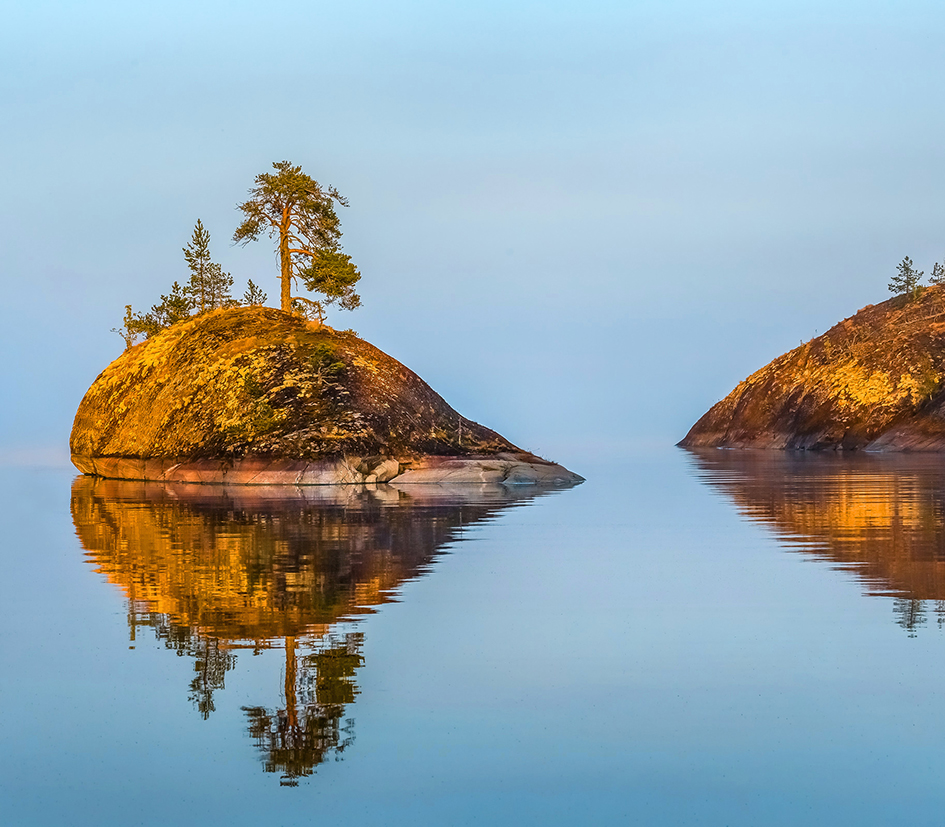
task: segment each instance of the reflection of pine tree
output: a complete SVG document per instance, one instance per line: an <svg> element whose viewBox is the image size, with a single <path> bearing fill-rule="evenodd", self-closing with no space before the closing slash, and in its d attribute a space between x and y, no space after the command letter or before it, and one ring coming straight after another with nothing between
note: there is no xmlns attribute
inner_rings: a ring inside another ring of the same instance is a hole
<svg viewBox="0 0 945 827"><path fill-rule="evenodd" d="M213 691L225 689L225 675L236 665L236 654L220 648L220 640L202 634L197 630L185 625L174 623L167 614L138 610L134 601L129 601L128 615L132 641L134 641L137 626L151 627L157 639L163 641L166 648L174 651L179 656L193 657L195 676L190 684L188 698L206 720L215 709Z"/></svg>
<svg viewBox="0 0 945 827"><path fill-rule="evenodd" d="M935 612L939 628L945 627L945 600L935 600Z"/></svg>
<svg viewBox="0 0 945 827"><path fill-rule="evenodd" d="M194 667L196 674L190 685L189 699L200 712L205 720L215 709L212 691L225 688L225 674L235 665L236 657L233 653L219 648L219 641L209 638L197 638L197 648L188 653L195 657Z"/></svg>
<svg viewBox="0 0 945 827"><path fill-rule="evenodd" d="M903 598L898 598L894 600L893 612L897 615L897 624L908 632L910 637L915 637L918 628L926 623L925 611L922 600Z"/></svg>
<svg viewBox="0 0 945 827"><path fill-rule="evenodd" d="M294 638L286 637L285 708L273 711L262 707L243 707L249 721L249 732L256 741L266 772L281 772L283 785L294 786L298 784L298 778L311 775L317 765L326 760L329 754L339 755L353 742L352 721L342 719L346 705L353 702L357 691L353 678L356 669L364 663L361 653L363 634L351 632L342 638L330 637L316 653L297 659Z"/></svg>
<svg viewBox="0 0 945 827"><path fill-rule="evenodd" d="M282 783L292 785L330 757L338 758L353 740L353 723L344 716L356 698L355 672L363 664L361 635L339 633L336 626L389 601L401 583L423 575L443 547L456 541L469 525L490 519L507 508L547 492L499 488L482 493L470 488L471 500L455 502L398 494L396 504L372 491L321 492L308 499L258 497L250 491L229 497L202 486L148 488L147 484L78 477L73 485L72 511L76 529L91 564L111 582L122 587L128 601L129 642L133 648L139 630L149 627L166 648L195 659L188 697L203 717L208 718L228 671L236 666L235 650L261 652L286 643L283 699L243 710L266 770L283 775Z"/></svg>

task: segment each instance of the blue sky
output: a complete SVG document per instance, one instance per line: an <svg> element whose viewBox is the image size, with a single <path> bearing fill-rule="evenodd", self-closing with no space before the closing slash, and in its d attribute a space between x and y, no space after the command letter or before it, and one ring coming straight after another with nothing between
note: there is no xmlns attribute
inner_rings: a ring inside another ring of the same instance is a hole
<svg viewBox="0 0 945 827"><path fill-rule="evenodd" d="M0 187L0 276L2 280L0 457L64 452L74 411L86 387L123 346L114 333L127 302L144 309L186 272L180 251L198 217L209 228L212 251L242 286L250 276L276 297L276 264L271 246L230 247L239 202L257 173L286 158L347 195L344 246L362 270L363 309L328 320L358 332L414 369L458 409L528 448L576 466L583 453L607 454L645 443L674 442L744 375L856 310L886 298L888 277L905 254L927 271L945 256L945 115L940 91L945 73L945 9L933 3L291 3L58 3L6 4L0 40Z"/></svg>

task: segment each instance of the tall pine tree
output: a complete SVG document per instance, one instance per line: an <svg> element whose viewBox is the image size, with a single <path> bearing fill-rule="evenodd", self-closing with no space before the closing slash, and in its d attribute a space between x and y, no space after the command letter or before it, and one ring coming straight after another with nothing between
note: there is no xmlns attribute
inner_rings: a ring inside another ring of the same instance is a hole
<svg viewBox="0 0 945 827"><path fill-rule="evenodd" d="M335 203L347 207L347 200L333 187L324 187L287 161L272 164L275 172L256 175L255 184L249 191L251 198L237 207L246 216L234 233L233 243L244 244L257 239L264 233L277 240L280 265L280 306L283 311L310 313L321 322L324 318L326 306L336 304L345 309L354 309L360 305L360 298L354 289L361 275L349 257L340 250L340 222L334 208ZM321 295L321 300L291 295L291 287L295 280L301 280L307 289Z"/></svg>

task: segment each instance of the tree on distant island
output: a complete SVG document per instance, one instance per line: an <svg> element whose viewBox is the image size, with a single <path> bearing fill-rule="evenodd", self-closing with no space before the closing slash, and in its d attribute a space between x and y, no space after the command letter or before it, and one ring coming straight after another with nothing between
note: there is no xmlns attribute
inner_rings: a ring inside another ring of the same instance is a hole
<svg viewBox="0 0 945 827"><path fill-rule="evenodd" d="M945 285L945 265L937 263L933 263L933 268L929 280L930 284L941 285Z"/></svg>
<svg viewBox="0 0 945 827"><path fill-rule="evenodd" d="M340 222L334 208L335 202L346 207L349 202L333 187L325 188L288 161L273 163L274 172L257 175L253 186L249 191L250 199L237 206L246 216L233 235L234 243L245 244L258 239L263 232L278 240L281 285L280 304L283 311L310 315L309 310L321 324L324 320L326 306L336 303L344 309L354 309L360 305L360 298L353 288L361 276L350 257L342 252L339 245L341 235ZM291 295L293 280L301 280L306 289L324 297L321 301Z"/></svg>
<svg viewBox="0 0 945 827"><path fill-rule="evenodd" d="M907 255L897 266L897 273L893 275L887 288L893 293L897 295L909 295L911 299L915 299L918 295L919 291L919 283L924 273L923 271L917 271L913 266L912 260Z"/></svg>

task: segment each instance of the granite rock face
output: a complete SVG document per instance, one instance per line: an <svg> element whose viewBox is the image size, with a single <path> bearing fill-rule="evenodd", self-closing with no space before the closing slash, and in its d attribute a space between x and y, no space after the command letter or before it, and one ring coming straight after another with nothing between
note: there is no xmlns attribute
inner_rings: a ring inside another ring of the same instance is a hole
<svg viewBox="0 0 945 827"><path fill-rule="evenodd" d="M107 478L260 485L299 485L426 482L574 483L582 478L517 447L496 432L460 416L419 377L396 360L352 334L339 333L271 308L249 307L213 311L177 325L126 351L103 371L83 398L75 418L70 443L73 462L81 472Z"/></svg>
<svg viewBox="0 0 945 827"><path fill-rule="evenodd" d="M679 444L684 447L766 448L819 450L830 449L881 451L945 451L945 287L926 287L916 299L899 296L878 305L866 307L823 334L781 356L747 378L702 417Z"/></svg>

